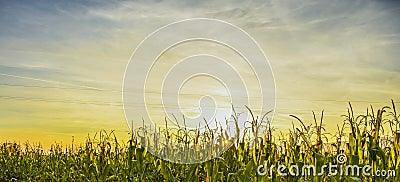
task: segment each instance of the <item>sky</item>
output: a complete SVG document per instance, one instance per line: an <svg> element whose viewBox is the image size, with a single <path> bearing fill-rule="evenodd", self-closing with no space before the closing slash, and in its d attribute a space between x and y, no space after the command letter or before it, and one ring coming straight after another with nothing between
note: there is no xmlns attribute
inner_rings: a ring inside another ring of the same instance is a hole
<svg viewBox="0 0 400 182"><path fill-rule="evenodd" d="M161 27L174 22L191 18L212 18L228 22L241 28L255 39L267 56L274 75L276 86L276 105L273 123L276 128L284 131L291 127L293 120L288 114L297 115L308 123L312 121L312 111L316 111L318 118L323 109L325 125L333 134L337 125L343 122L342 114L346 114L349 100L357 113L365 113L367 107L371 105L377 108L390 104L390 98L398 104L400 100L400 23L398 18L400 13L400 2L387 0L381 1L306 1L163 1L6 1L0 0L0 141L10 141L38 143L48 146L54 142L70 143L73 135L77 142L84 140L88 133L92 135L102 129L109 131L113 130L121 136L126 136L129 128L125 119L122 101L122 87L125 69L135 48L151 33ZM213 85L212 81L199 79L193 86L198 94L210 89L207 84ZM148 85L158 86L157 78ZM138 108L137 112L142 113L143 109Z"/></svg>

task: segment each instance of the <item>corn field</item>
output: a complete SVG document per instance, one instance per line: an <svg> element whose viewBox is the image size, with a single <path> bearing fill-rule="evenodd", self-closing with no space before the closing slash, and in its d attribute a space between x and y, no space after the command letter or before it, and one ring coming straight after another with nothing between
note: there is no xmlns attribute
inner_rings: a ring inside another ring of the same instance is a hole
<svg viewBox="0 0 400 182"><path fill-rule="evenodd" d="M323 111L318 118L312 111L314 120L310 121L304 121L297 116L291 115L293 124L288 133L277 133L269 122L269 127L265 135L252 141L245 139L233 141L234 145L218 157L202 163L194 164L176 164L161 159L149 153L140 143L136 132L130 132L126 143L119 141L112 131L102 131L91 137L87 136L86 143L76 146L72 145L67 147L55 144L47 151L42 150L39 146L5 142L0 146L0 181L208 181L238 181L242 182L277 181L400 181L398 175L400 171L400 147L400 115L396 111L395 103L392 99L390 105L375 110L370 106L364 114L355 115L350 102L346 115L343 115L343 121L338 121L337 131L329 137L323 123ZM338 173L332 175L326 170L317 175L308 172L303 175L292 175L288 168L282 170L286 175L279 173L276 166L290 166L295 165L301 168L307 165L314 165L316 169L320 169L328 163L339 166L337 159L338 154L344 155L347 160L342 165L343 169L354 164L361 167L370 166L370 174L378 174L377 170L391 172L381 176L360 174L345 175ZM262 117L253 117L252 126L246 133L256 135L258 123L263 122ZM182 133L185 137L189 137L189 141L194 141L200 137ZM260 174L260 165L265 174ZM384 133L390 133L389 137Z"/></svg>

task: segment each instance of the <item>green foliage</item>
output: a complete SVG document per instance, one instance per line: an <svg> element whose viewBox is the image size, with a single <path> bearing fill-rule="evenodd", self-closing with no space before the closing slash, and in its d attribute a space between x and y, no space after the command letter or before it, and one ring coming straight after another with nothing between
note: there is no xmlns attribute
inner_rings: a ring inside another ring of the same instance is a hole
<svg viewBox="0 0 400 182"><path fill-rule="evenodd" d="M299 124L299 128L294 124L288 134L281 137L272 134L274 130L268 123L268 130L264 136L260 136L258 128L263 121L265 115L259 119L250 112L252 117L251 126L247 132L256 140L236 140L233 146L218 158L199 164L175 164L158 158L148 153L138 142L139 138L131 131L128 143L119 143L113 132L102 131L93 137L88 136L85 144L77 147L64 147L58 144L54 144L49 151L42 151L40 146L22 145L15 143L3 143L0 148L0 181L128 181L237 181L241 182L284 181L400 181L400 177L396 176L381 177L360 175L360 176L329 175L325 173L320 176L309 175L303 176L280 175L275 171L269 171L271 166L286 165L284 166L296 165L300 167L312 164L318 168L328 163L336 163L336 154L346 154L348 161L343 165L371 165L373 173L377 170L394 170L396 174L400 174L400 161L397 157L400 153L400 143L399 120L400 116L396 111L394 101L390 107L382 107L375 114L371 106L365 115L354 116L352 106L349 105L348 113L344 116L344 123L338 127L338 132L334 136L336 141L329 143L323 124L323 111L319 120L313 111L314 122L304 122L300 118L291 115ZM383 140L384 125L388 126L392 135L390 140ZM266 175L262 176L257 173L258 166L266 164ZM346 126L351 131L347 136L344 131Z"/></svg>

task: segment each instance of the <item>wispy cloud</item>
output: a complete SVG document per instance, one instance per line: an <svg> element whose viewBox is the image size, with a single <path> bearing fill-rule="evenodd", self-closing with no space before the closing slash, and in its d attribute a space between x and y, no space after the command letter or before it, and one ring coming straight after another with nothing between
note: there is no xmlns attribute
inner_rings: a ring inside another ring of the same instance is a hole
<svg viewBox="0 0 400 182"><path fill-rule="evenodd" d="M120 90L125 67L134 48L150 33L158 28L174 21L200 17L221 19L237 25L253 36L265 51L271 63L277 82L277 120L282 128L291 121L284 115L291 110L300 114L309 113L310 110L323 108L327 111L332 110L338 114L339 110L345 111L346 104L342 100L353 100L381 102L399 98L400 82L399 41L400 43L399 3L394 1L245 1L193 1L35 1L31 2L1 1L0 10L0 82L37 85L51 87L60 86L98 88L99 91L34 88L29 90L8 86L0 86L1 93L21 98L30 97L49 99L83 101L88 100L121 103L121 93L99 90ZM53 125L44 130L52 117L61 126L70 126L71 131L81 127L84 134L91 121L102 126L124 128L119 124L124 123L122 108L95 105L90 106L77 104L34 102L21 99L17 101L7 99L8 105L0 105L0 114L10 121L19 121L19 125L6 124L11 128L17 128L21 125L43 119L43 123L31 126L37 131L49 130ZM326 100L325 104L317 100ZM5 126L2 119L0 125ZM110 122L114 117L117 121ZM68 113L59 111L65 109ZM332 121L338 118L330 117Z"/></svg>

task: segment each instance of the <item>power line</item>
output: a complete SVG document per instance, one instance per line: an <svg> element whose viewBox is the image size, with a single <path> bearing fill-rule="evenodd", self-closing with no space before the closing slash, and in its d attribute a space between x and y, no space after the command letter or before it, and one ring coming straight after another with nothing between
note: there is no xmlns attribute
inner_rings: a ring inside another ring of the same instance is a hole
<svg viewBox="0 0 400 182"><path fill-rule="evenodd" d="M2 99L17 100L27 101L57 103L75 104L79 104L83 105L85 104L94 105L105 106L122 107L123 105L122 103L116 102L106 102L98 101L76 100L54 99L24 97L10 96L0 95L1 100ZM291 113L289 109L279 109L274 112L278 115L286 115L292 114L301 115L306 114L308 115L312 113L312 110L300 109L295 110ZM344 111L342 112L339 111L335 112L331 112L323 114L326 116L342 116L340 115L347 113ZM156 108L161 108L164 107L158 104L147 104L148 106ZM124 106L140 108L143 106L138 105L128 104ZM317 114L318 116L318 111Z"/></svg>
<svg viewBox="0 0 400 182"><path fill-rule="evenodd" d="M76 100L58 99L40 98L24 97L18 96L14 96L0 95L0 99L14 100L31 101L43 102L56 103L76 104L86 104L93 105L106 106L123 107L121 106L141 108L142 106L139 104L131 103L125 104L123 105L122 101L120 102L108 102L98 101L80 100ZM159 104L145 104L148 106L154 108L163 108L163 106ZM178 107L174 108L178 110ZM168 107L171 108L173 107Z"/></svg>
<svg viewBox="0 0 400 182"><path fill-rule="evenodd" d="M50 86L32 85L14 84L4 83L0 83L0 86L16 87L33 88L51 89L72 90L98 91L106 91L111 92L122 93L122 90L115 90L99 88L90 86L82 85L67 83L56 81L41 79L30 77L22 76L0 73L0 75L4 76L17 78L21 79L25 79L43 82L55 84L59 84L66 85L74 87L62 87ZM336 102L345 103L350 102L346 100L326 99L315 99L293 98L284 98L280 97L276 100L292 102L295 101L319 102ZM116 104L114 103L108 103L92 101L83 101L59 100L55 100L47 99L48 103L49 102L73 103L91 104L100 105L113 105L122 106L121 102ZM3 99L11 99L11 98L19 100L44 101L47 101L43 98L32 98L8 96L2 96ZM376 103L380 104L388 102L373 101L356 100L352 100L351 103L369 103L367 104ZM145 91L145 94L163 94L163 95L167 94L172 95L172 94L177 95L174 93L165 93L159 92ZM199 94L178 93L180 94L178 95L198 96ZM260 97L250 97L254 99L262 97ZM400 103L399 101L394 103Z"/></svg>
<svg viewBox="0 0 400 182"><path fill-rule="evenodd" d="M114 90L106 89L94 88L86 87L88 88L67 87L46 86L34 85L13 84L5 83L0 83L0 86L16 87L35 88L52 89L71 90L75 90L96 91L104 91L122 93L122 91L120 90ZM349 101L347 100L323 99L314 99L294 98L286 98L278 97L277 100L292 102L294 101L298 101L319 102L336 102L349 103L347 102L356 103L370 103L368 104L374 103L379 104L383 103L387 103L389 102L375 101L354 100ZM147 91L144 93L151 94L167 94L171 95L174 93L169 93L155 92ZM189 95L198 96L199 94L178 93L180 94L178 95ZM262 98L260 97L250 97L253 98ZM400 102L394 102L396 103L400 103Z"/></svg>
<svg viewBox="0 0 400 182"><path fill-rule="evenodd" d="M87 88L97 90L102 90L104 89L89 86L74 84L62 82L49 80L36 78L32 77L29 77L16 75L1 73L0 74L0 75L10 77L22 79L32 80L37 81L49 83L65 85L79 87L83 88Z"/></svg>
<svg viewBox="0 0 400 182"><path fill-rule="evenodd" d="M48 102L55 103L60 103L79 104L87 104L96 105L115 106L122 106L122 104L120 103L107 102L95 101L74 100L69 100L55 99L37 98L24 97L12 96L8 96L0 95L0 98L3 99L15 100L32 101Z"/></svg>
<svg viewBox="0 0 400 182"><path fill-rule="evenodd" d="M354 103L386 103L388 102L376 101L371 101L355 100L342 100L326 99L309 99L293 98L276 98L279 100L287 100L291 101L295 100L302 101L306 101L323 102L340 102L349 103L347 102ZM396 103L400 103L400 102L394 102Z"/></svg>
<svg viewBox="0 0 400 182"><path fill-rule="evenodd" d="M0 83L0 85L5 86L16 87L35 88L52 89L56 89L69 90L67 89L76 90L101 91L105 91L121 93L124 91L120 90L111 90L100 88L90 86L74 84L56 81L36 78L16 75L1 73L0 74L0 75L4 76L17 78L21 79L25 79L43 82L55 84L60 84L64 85L73 86L74 87L64 87L46 86L32 85L12 84L4 83ZM275 99L278 99L276 100L298 101L319 102L341 102L346 103L350 101L344 100L328 99L315 99L293 98L284 98L280 97ZM349 102L355 103L375 103L379 104L386 103L388 102L375 101L355 100ZM176 94L174 93L163 93L159 92L145 91L145 94L164 94L162 95L169 94ZM195 94L179 93L179 95L188 95L197 96L200 94ZM250 97L253 98L262 98L260 97ZM396 103L400 103L400 102L394 102Z"/></svg>
<svg viewBox="0 0 400 182"><path fill-rule="evenodd" d="M120 92L122 91L113 90L109 90L103 89L99 90L99 89L88 88L64 87L47 86L33 85L28 85L16 84L0 83L0 86L17 87L34 88L54 89L77 90L81 90L98 91L105 91L116 92Z"/></svg>

